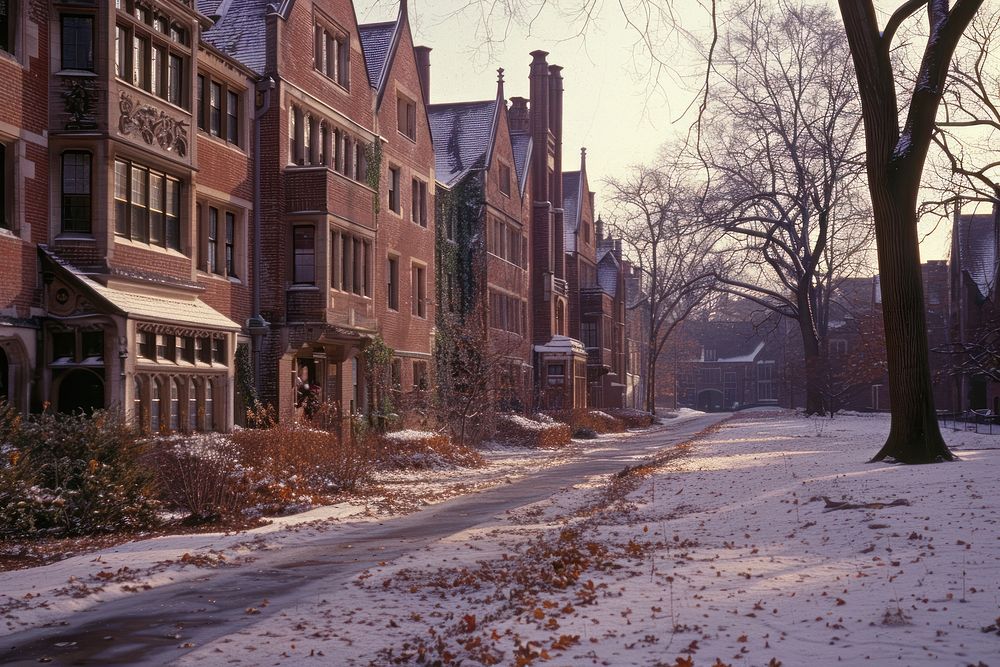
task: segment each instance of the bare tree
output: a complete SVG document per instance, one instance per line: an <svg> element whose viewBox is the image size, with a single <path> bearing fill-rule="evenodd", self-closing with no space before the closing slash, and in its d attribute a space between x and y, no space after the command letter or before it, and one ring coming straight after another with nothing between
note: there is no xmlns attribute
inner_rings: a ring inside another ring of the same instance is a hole
<svg viewBox="0 0 1000 667"><path fill-rule="evenodd" d="M949 216L969 201L1000 205L1000 162L996 158L995 148L1000 137L1000 69L997 62L1000 57L1000 8L976 14L957 47L953 63L948 75L939 113L932 135L937 181L924 184L938 191L938 197L921 203L920 212Z"/></svg>
<svg viewBox="0 0 1000 667"><path fill-rule="evenodd" d="M719 279L719 289L748 299L797 323L803 346L807 414L824 414L829 407L824 401L825 339L828 325L830 297L837 284L863 266L872 241L860 156L861 118L847 44L833 11L821 5L783 4L776 9L757 2L743 3L728 13L714 65L717 81L713 86L706 127L710 129L700 152L713 178L705 202L705 216L722 230L734 274Z"/></svg>
<svg viewBox="0 0 1000 667"><path fill-rule="evenodd" d="M855 66L866 137L868 178L877 244L890 387L891 423L889 436L873 460L893 459L907 463L923 463L954 458L941 436L934 409L917 226L917 203L922 174L952 56L959 41L983 2L978 0L908 0L900 3L881 30L873 0L838 0ZM905 111L902 127L896 74L890 57L893 39L902 23L925 8L929 27L914 85L902 92Z"/></svg>
<svg viewBox="0 0 1000 667"><path fill-rule="evenodd" d="M641 273L645 298L629 307L645 309L647 355L645 408L651 411L655 409L657 363L665 344L674 330L708 294L715 274L721 273L712 249L716 242L715 232L696 217L698 192L687 180L686 172L676 161L660 166L637 166L623 179L610 179L607 184L612 193L614 207L611 227L622 240L628 257Z"/></svg>

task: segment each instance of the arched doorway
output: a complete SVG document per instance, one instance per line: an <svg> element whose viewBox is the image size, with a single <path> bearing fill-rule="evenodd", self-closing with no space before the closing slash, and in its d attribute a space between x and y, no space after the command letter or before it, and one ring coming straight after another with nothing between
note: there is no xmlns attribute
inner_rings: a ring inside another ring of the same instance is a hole
<svg viewBox="0 0 1000 667"><path fill-rule="evenodd" d="M73 370L66 375L59 384L58 401L58 410L63 413L75 413L81 411L88 414L104 407L104 383L101 377L89 370Z"/></svg>
<svg viewBox="0 0 1000 667"><path fill-rule="evenodd" d="M707 389L699 392L698 397L697 408L702 411L708 412L721 411L723 403L723 393L716 389Z"/></svg>

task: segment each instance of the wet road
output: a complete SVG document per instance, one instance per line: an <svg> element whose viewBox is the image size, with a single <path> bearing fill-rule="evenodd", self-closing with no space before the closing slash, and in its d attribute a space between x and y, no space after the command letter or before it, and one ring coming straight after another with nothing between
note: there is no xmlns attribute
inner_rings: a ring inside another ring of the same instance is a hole
<svg viewBox="0 0 1000 667"><path fill-rule="evenodd" d="M723 413L677 420L641 435L603 443L562 464L534 473L507 485L445 501L409 515L379 523L353 527L318 537L309 543L257 553L258 560L243 567L207 571L203 577L153 589L99 605L66 618L59 626L28 630L0 638L0 664L35 665L44 662L61 665L168 665L188 652L295 605L303 595L316 596L328 593L332 598L360 572L382 561L391 561L451 535L494 520L507 511L548 498L562 489L594 475L613 473L688 440L699 431L727 417ZM249 607L260 611L248 616Z"/></svg>

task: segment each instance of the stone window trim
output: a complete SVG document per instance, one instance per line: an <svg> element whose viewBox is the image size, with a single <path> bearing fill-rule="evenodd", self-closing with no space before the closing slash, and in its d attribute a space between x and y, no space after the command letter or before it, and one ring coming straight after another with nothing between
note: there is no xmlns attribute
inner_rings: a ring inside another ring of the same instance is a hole
<svg viewBox="0 0 1000 667"><path fill-rule="evenodd" d="M113 156L111 182L113 205L112 215L116 242L126 241L151 249L183 254L184 225L183 212L186 207L185 183L179 178L123 156Z"/></svg>
<svg viewBox="0 0 1000 667"><path fill-rule="evenodd" d="M147 5L129 0L116 0L117 12L111 61L114 74L120 83L137 88L185 111L191 108L189 85L194 57L188 36L188 28Z"/></svg>
<svg viewBox="0 0 1000 667"><path fill-rule="evenodd" d="M196 234L195 251L191 253L196 260L196 267L200 275L241 283L248 272L246 233L248 226L248 210L231 203L203 198L199 198L196 204ZM215 219L215 228L213 235L212 222L213 215Z"/></svg>
<svg viewBox="0 0 1000 667"><path fill-rule="evenodd" d="M427 182L421 179L414 177L411 182L411 221L416 224L424 228L428 227L428 186Z"/></svg>
<svg viewBox="0 0 1000 667"><path fill-rule="evenodd" d="M400 259L399 255L394 253L389 253L387 260L387 308L392 311L399 312L399 307L400 277L399 273Z"/></svg>
<svg viewBox="0 0 1000 667"><path fill-rule="evenodd" d="M429 315L429 305L427 295L427 264L411 259L411 268L410 272L411 280L411 315L423 319L427 319Z"/></svg>
<svg viewBox="0 0 1000 667"><path fill-rule="evenodd" d="M199 70L196 83L196 101L194 111L196 125L200 133L214 140L236 148L245 153L247 144L245 124L247 91L245 87L234 84L207 71ZM216 90L218 99L216 104Z"/></svg>
<svg viewBox="0 0 1000 667"><path fill-rule="evenodd" d="M88 7L84 6L59 14L59 32L60 72L95 72L96 58L95 49L96 45L95 32L96 17L94 13L86 11Z"/></svg>
<svg viewBox="0 0 1000 667"><path fill-rule="evenodd" d="M0 234L4 234L17 236L20 230L19 218L17 205L21 189L16 186L19 171L18 166L19 143L0 135Z"/></svg>
<svg viewBox="0 0 1000 667"><path fill-rule="evenodd" d="M217 406L221 406L224 399L219 393L227 384L225 376L213 374L161 373L136 372L132 376L132 388L133 422L144 432L191 432L220 430ZM178 390L176 396L171 396L174 389Z"/></svg>
<svg viewBox="0 0 1000 667"><path fill-rule="evenodd" d="M308 167L325 167L368 188L367 141L345 129L338 123L330 120L323 115L296 103L290 103L287 109L287 168Z"/></svg>
<svg viewBox="0 0 1000 667"><path fill-rule="evenodd" d="M402 216L402 168L397 165L390 164L387 171L387 177L388 181L387 188L387 207L388 211L400 217Z"/></svg>
<svg viewBox="0 0 1000 667"><path fill-rule="evenodd" d="M511 167L506 162L498 161L498 188L501 194L507 197L511 197Z"/></svg>
<svg viewBox="0 0 1000 667"><path fill-rule="evenodd" d="M335 21L317 13L314 28L314 69L324 77L346 91L350 91L351 47L350 31L341 28Z"/></svg>
<svg viewBox="0 0 1000 667"><path fill-rule="evenodd" d="M315 287L317 281L316 270L317 272L316 251L317 230L315 224L293 224L291 231L291 252L290 283L292 287Z"/></svg>
<svg viewBox="0 0 1000 667"><path fill-rule="evenodd" d="M340 227L331 227L330 232L330 252L329 256L330 278L330 290L353 294L359 297L372 298L372 277L374 241L370 238L352 233Z"/></svg>
<svg viewBox="0 0 1000 667"><path fill-rule="evenodd" d="M402 94L397 94L397 132L401 135L413 142L416 142L417 128L417 106L415 102L407 96Z"/></svg>
<svg viewBox="0 0 1000 667"><path fill-rule="evenodd" d="M0 53L21 63L20 54L23 48L21 36L25 33L21 24L23 12L21 5L23 4L22 0L8 0L3 7L4 13L0 15Z"/></svg>
<svg viewBox="0 0 1000 667"><path fill-rule="evenodd" d="M60 189L60 228L62 235L77 235L93 236L93 154L88 150L70 149L61 152Z"/></svg>
<svg viewBox="0 0 1000 667"><path fill-rule="evenodd" d="M522 269L527 270L528 266L528 252L527 237L524 232L523 226L495 215L489 215L486 219L490 222L487 231L487 252L495 257Z"/></svg>

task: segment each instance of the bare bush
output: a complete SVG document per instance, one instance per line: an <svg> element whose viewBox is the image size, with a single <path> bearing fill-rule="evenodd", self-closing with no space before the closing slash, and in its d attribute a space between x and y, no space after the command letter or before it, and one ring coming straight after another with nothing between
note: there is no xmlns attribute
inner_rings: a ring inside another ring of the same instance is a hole
<svg viewBox="0 0 1000 667"><path fill-rule="evenodd" d="M497 442L525 447L544 449L555 449L560 448L570 443L572 434L569 425L560 422L550 423L527 418L520 415L500 415L497 419L497 429L495 437Z"/></svg>
<svg viewBox="0 0 1000 667"><path fill-rule="evenodd" d="M169 507L182 510L189 514L187 521L191 523L203 523L238 518L256 503L252 473L242 465L240 449L227 437L220 433L182 438L174 438L156 443L149 454L148 463L156 474L158 495Z"/></svg>

